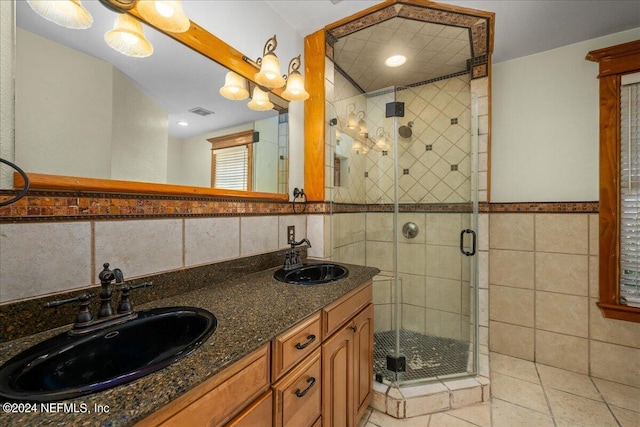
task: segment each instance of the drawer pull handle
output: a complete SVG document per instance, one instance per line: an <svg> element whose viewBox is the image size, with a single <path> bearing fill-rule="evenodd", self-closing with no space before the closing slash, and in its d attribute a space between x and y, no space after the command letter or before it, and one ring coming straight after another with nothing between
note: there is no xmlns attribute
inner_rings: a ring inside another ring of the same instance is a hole
<svg viewBox="0 0 640 427"><path fill-rule="evenodd" d="M307 342L303 344L297 343L295 347L299 350L305 349L307 347L313 342L315 341L316 337L315 335L311 334L307 336Z"/></svg>
<svg viewBox="0 0 640 427"><path fill-rule="evenodd" d="M316 381L317 380L313 377L309 377L307 381L309 384L306 389L302 391L299 389L297 389L295 393L297 397L301 398L302 397L306 395L309 390L313 387Z"/></svg>

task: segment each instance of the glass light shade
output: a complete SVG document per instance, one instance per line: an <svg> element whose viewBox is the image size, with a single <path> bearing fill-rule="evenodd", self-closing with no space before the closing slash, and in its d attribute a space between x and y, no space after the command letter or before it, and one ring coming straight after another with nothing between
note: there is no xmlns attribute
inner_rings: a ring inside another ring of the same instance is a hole
<svg viewBox="0 0 640 427"><path fill-rule="evenodd" d="M61 26L73 29L86 29L92 26L93 20L91 15L81 4L80 0L27 0L27 2L34 11L44 18Z"/></svg>
<svg viewBox="0 0 640 427"><path fill-rule="evenodd" d="M153 47L149 41L144 37L143 29L141 23L126 13L117 15L114 28L106 33L104 37L107 44L115 50L123 54L128 56L141 58L150 56L153 52Z"/></svg>
<svg viewBox="0 0 640 427"><path fill-rule="evenodd" d="M347 116L347 128L351 129L355 129L358 126L356 114L354 112L350 112Z"/></svg>
<svg viewBox="0 0 640 427"><path fill-rule="evenodd" d="M357 125L359 128L359 135L365 135L367 132L366 121L365 123L364 119L360 119L357 124Z"/></svg>
<svg viewBox="0 0 640 427"><path fill-rule="evenodd" d="M249 93L247 89L244 78L238 74L230 70L226 75L225 80L225 84L221 89L220 87L219 93L224 97L231 100L243 100L249 97Z"/></svg>
<svg viewBox="0 0 640 427"><path fill-rule="evenodd" d="M260 70L254 77L256 82L260 85L269 88L278 88L284 86L285 81L280 72L280 66L279 61L276 55L272 53L268 53L263 56Z"/></svg>
<svg viewBox="0 0 640 427"><path fill-rule="evenodd" d="M288 77L285 91L282 92L282 97L289 101L307 100L309 96L304 87L304 80L301 74L297 71L292 71Z"/></svg>
<svg viewBox="0 0 640 427"><path fill-rule="evenodd" d="M363 146L361 142L355 139L352 145L352 150L358 152L356 151L361 151Z"/></svg>
<svg viewBox="0 0 640 427"><path fill-rule="evenodd" d="M274 105L269 100L268 93L263 91L259 87L255 86L253 90L253 94L252 99L248 104L249 108L256 111L265 111L273 109Z"/></svg>
<svg viewBox="0 0 640 427"><path fill-rule="evenodd" d="M390 144L389 139L386 135L382 134L378 136L375 146L374 147L374 148L379 151L388 151L390 147Z"/></svg>
<svg viewBox="0 0 640 427"><path fill-rule="evenodd" d="M139 0L136 7L141 16L152 25L165 31L176 33L181 33L185 32L189 29L191 24L189 19L182 10L181 0Z"/></svg>

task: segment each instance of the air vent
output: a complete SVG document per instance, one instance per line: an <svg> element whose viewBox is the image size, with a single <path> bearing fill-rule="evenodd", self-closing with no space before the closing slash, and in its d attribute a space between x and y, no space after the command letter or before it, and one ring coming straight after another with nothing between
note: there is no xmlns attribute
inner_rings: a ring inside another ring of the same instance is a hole
<svg viewBox="0 0 640 427"><path fill-rule="evenodd" d="M202 116L207 116L215 113L213 112L200 107L196 107L194 108L189 110L189 112Z"/></svg>

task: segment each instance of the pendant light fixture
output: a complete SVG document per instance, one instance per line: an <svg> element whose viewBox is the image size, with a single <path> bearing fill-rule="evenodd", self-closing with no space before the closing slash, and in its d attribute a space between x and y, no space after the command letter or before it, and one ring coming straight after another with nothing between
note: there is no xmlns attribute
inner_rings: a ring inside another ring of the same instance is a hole
<svg viewBox="0 0 640 427"><path fill-rule="evenodd" d="M268 93L262 90L258 86L254 86L252 100L248 103L248 107L253 110L258 111L265 111L273 109L274 106L272 102L269 101Z"/></svg>
<svg viewBox="0 0 640 427"><path fill-rule="evenodd" d="M390 147L391 143L389 133L384 131L384 127L381 127L376 130L376 137L375 142L374 149L378 151L388 151Z"/></svg>
<svg viewBox="0 0 640 427"><path fill-rule="evenodd" d="M288 71L288 76L286 82L286 88L282 93L282 97L289 101L305 100L309 98L309 95L306 91L304 85L304 79L298 70L301 64L300 55L299 55L290 61Z"/></svg>
<svg viewBox="0 0 640 427"><path fill-rule="evenodd" d="M72 29L86 29L92 26L93 19L90 13L84 8L79 0L27 0L27 2L34 11L44 18L58 25Z"/></svg>
<svg viewBox="0 0 640 427"><path fill-rule="evenodd" d="M277 88L284 86L285 80L280 71L280 64L278 59L274 52L277 46L277 40L275 34L272 38L268 39L264 46L262 58L257 61L260 66L260 70L254 77L256 82L260 85L270 89Z"/></svg>
<svg viewBox="0 0 640 427"><path fill-rule="evenodd" d="M355 104L349 104L347 108L348 113L347 116L346 124L347 128L353 130L354 128L355 130L358 125L358 120L356 116L355 109L356 108Z"/></svg>
<svg viewBox="0 0 640 427"><path fill-rule="evenodd" d="M225 80L225 84L221 89L220 87L219 93L224 97L231 100L243 100L249 97L249 93L246 87L246 83L244 78L238 74L230 70L226 75Z"/></svg>
<svg viewBox="0 0 640 427"><path fill-rule="evenodd" d="M185 32L189 29L191 24L189 19L183 11L180 0L139 0L136 7L142 18L152 25L164 31L175 33L181 33Z"/></svg>
<svg viewBox="0 0 640 427"><path fill-rule="evenodd" d="M128 14L125 13L117 15L114 28L106 33L104 37L107 44L115 50L123 54L128 56L141 58L150 56L153 52L153 47L149 41L145 38L143 31L142 24Z"/></svg>

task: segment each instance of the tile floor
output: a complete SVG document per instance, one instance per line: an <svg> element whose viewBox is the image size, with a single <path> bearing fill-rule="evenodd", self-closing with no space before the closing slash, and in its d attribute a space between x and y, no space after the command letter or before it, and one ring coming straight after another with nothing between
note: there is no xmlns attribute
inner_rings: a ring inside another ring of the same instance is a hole
<svg viewBox="0 0 640 427"><path fill-rule="evenodd" d="M359 427L471 427L475 426L488 427L574 427L605 427L609 426L640 427L640 388L632 387L491 352L490 358L491 386L492 397L491 402L438 413L399 420L377 411L370 409L361 422Z"/></svg>

